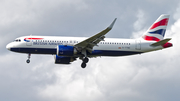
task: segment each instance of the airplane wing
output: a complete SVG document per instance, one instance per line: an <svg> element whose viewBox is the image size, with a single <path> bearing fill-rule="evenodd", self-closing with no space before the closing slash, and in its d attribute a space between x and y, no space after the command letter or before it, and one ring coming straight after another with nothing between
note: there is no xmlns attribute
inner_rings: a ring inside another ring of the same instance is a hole
<svg viewBox="0 0 180 101"><path fill-rule="evenodd" d="M104 40L105 36L104 35L109 32L112 28L117 18L114 19L114 20L109 27L108 27L104 30L93 36L81 42L76 44L75 46L78 51L82 51L84 49L91 53L94 46L98 46L97 45L99 42Z"/></svg>

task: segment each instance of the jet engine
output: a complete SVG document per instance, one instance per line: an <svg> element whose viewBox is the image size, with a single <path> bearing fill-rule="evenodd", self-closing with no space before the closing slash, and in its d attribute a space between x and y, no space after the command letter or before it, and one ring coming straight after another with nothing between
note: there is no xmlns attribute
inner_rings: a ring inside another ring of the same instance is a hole
<svg viewBox="0 0 180 101"><path fill-rule="evenodd" d="M69 57L59 56L55 55L55 64L70 64L70 62L72 62L77 59L73 57Z"/></svg>
<svg viewBox="0 0 180 101"><path fill-rule="evenodd" d="M62 45L58 45L57 48L57 56L74 56L72 55L77 54L77 50L72 46Z"/></svg>

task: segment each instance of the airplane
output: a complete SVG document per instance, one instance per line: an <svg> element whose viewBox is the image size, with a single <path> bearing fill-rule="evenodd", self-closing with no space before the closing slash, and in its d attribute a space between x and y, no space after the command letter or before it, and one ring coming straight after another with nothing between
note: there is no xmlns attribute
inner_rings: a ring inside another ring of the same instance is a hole
<svg viewBox="0 0 180 101"><path fill-rule="evenodd" d="M24 53L28 54L28 58L25 62L30 63L30 58L31 54L50 54L54 55L55 59L55 64L70 64L78 58L82 60L81 68L85 68L90 58L101 56L123 56L139 54L163 49L174 46L173 45L173 44L169 42L172 38L168 38L164 39L165 33L169 18L170 15L164 14L162 14L142 36L142 37L135 39L131 39L109 38L105 38L105 35L112 29L114 24L116 20L116 18L115 17L114 21L110 24L111 25L102 31L90 37L70 37L48 36L24 36L16 38L15 40L7 45L6 48L11 51L20 53Z"/></svg>

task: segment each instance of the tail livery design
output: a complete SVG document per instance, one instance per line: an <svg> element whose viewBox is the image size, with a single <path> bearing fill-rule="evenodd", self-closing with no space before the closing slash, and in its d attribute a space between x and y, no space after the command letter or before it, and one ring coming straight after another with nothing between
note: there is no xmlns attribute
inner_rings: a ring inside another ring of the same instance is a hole
<svg viewBox="0 0 180 101"><path fill-rule="evenodd" d="M172 43L167 42L172 39L164 39L165 34L167 25L168 24L169 16L170 15L161 15L153 24L144 34L143 37L144 40L151 41L158 41L155 43L151 44L151 46L155 46L160 45L164 48L167 48L172 46Z"/></svg>
<svg viewBox="0 0 180 101"><path fill-rule="evenodd" d="M167 23L168 25L169 15L161 15L153 24L148 30L144 33L143 38L148 41L159 41L163 39L166 31Z"/></svg>

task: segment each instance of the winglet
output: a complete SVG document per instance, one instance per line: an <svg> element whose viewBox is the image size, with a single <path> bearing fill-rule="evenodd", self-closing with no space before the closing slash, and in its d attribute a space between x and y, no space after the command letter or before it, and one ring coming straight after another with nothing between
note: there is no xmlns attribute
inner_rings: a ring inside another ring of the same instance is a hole
<svg viewBox="0 0 180 101"><path fill-rule="evenodd" d="M108 28L111 29L112 29L113 26L117 18L114 19L114 20Z"/></svg>

